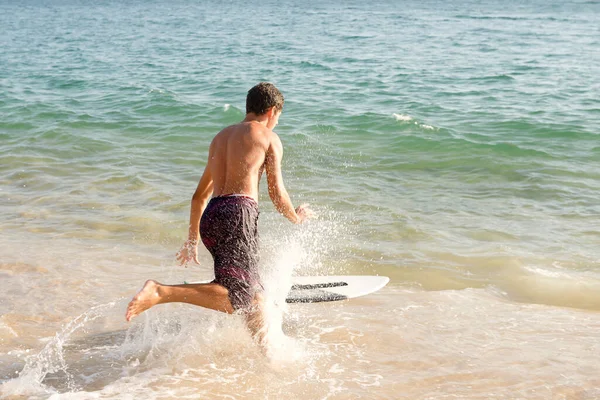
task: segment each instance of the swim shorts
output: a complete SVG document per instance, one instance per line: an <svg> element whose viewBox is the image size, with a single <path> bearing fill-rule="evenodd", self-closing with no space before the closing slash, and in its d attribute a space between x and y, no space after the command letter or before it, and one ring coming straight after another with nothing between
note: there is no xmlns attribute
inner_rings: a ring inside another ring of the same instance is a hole
<svg viewBox="0 0 600 400"><path fill-rule="evenodd" d="M212 198L204 211L200 223L200 234L203 243L213 256L214 264L215 282L227 288L229 292L229 298L234 310L247 310L252 306L254 295L263 289L261 285L258 270L259 253L258 242L258 204L253 198L242 195L227 195Z"/></svg>

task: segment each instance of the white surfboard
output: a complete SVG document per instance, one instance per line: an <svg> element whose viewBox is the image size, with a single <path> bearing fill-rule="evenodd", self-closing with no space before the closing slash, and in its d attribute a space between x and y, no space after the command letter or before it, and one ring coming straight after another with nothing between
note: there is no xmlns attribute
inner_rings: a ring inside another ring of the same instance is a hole
<svg viewBox="0 0 600 400"><path fill-rule="evenodd" d="M335 301L358 297L370 294L377 291L382 288L389 282L389 278L384 276L311 276L293 277L290 291L286 299L286 303L307 303Z"/></svg>
<svg viewBox="0 0 600 400"><path fill-rule="evenodd" d="M389 278L384 276L373 276L363 275L345 276L341 275L339 276L301 276L292 278L292 285L286 299L286 303L309 303L337 301L363 296L373 293L381 289L389 282ZM211 281L204 281L202 282L188 282L191 283L207 283Z"/></svg>

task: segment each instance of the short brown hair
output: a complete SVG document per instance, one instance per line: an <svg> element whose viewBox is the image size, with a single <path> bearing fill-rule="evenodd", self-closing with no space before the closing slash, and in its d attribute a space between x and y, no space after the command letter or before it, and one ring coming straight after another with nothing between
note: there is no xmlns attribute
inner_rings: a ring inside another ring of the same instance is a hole
<svg viewBox="0 0 600 400"><path fill-rule="evenodd" d="M251 88L248 92L246 100L246 113L253 113L257 115L265 114L269 108L274 107L279 111L283 110L284 98L280 91L272 84L267 82L260 82L260 83Z"/></svg>

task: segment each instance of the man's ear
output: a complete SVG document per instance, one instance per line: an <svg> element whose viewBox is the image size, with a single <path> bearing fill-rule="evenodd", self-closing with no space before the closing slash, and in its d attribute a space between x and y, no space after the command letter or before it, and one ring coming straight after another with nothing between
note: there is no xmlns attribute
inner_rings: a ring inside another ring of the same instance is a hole
<svg viewBox="0 0 600 400"><path fill-rule="evenodd" d="M268 118L273 118L275 116L276 110L274 106L268 108L266 112Z"/></svg>

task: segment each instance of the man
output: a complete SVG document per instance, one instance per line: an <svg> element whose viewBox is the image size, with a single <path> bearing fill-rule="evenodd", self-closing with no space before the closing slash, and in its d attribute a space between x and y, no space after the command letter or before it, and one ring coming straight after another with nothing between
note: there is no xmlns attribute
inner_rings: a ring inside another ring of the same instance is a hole
<svg viewBox="0 0 600 400"><path fill-rule="evenodd" d="M215 278L214 282L203 284L164 285L150 279L127 306L126 321L157 304L175 302L182 302L228 313L239 312L243 314L247 325L254 338L265 348L263 289L258 272L258 187L261 176L266 171L269 195L277 210L293 223L299 224L314 214L305 204L295 209L284 186L281 170L282 144L277 134L271 130L278 124L285 98L273 84L262 82L248 91L246 102L246 117L242 122L225 128L217 134L211 143L206 167L191 201L189 236L176 257L183 265L191 261L198 263L197 248L200 235L204 244L213 256Z"/></svg>

